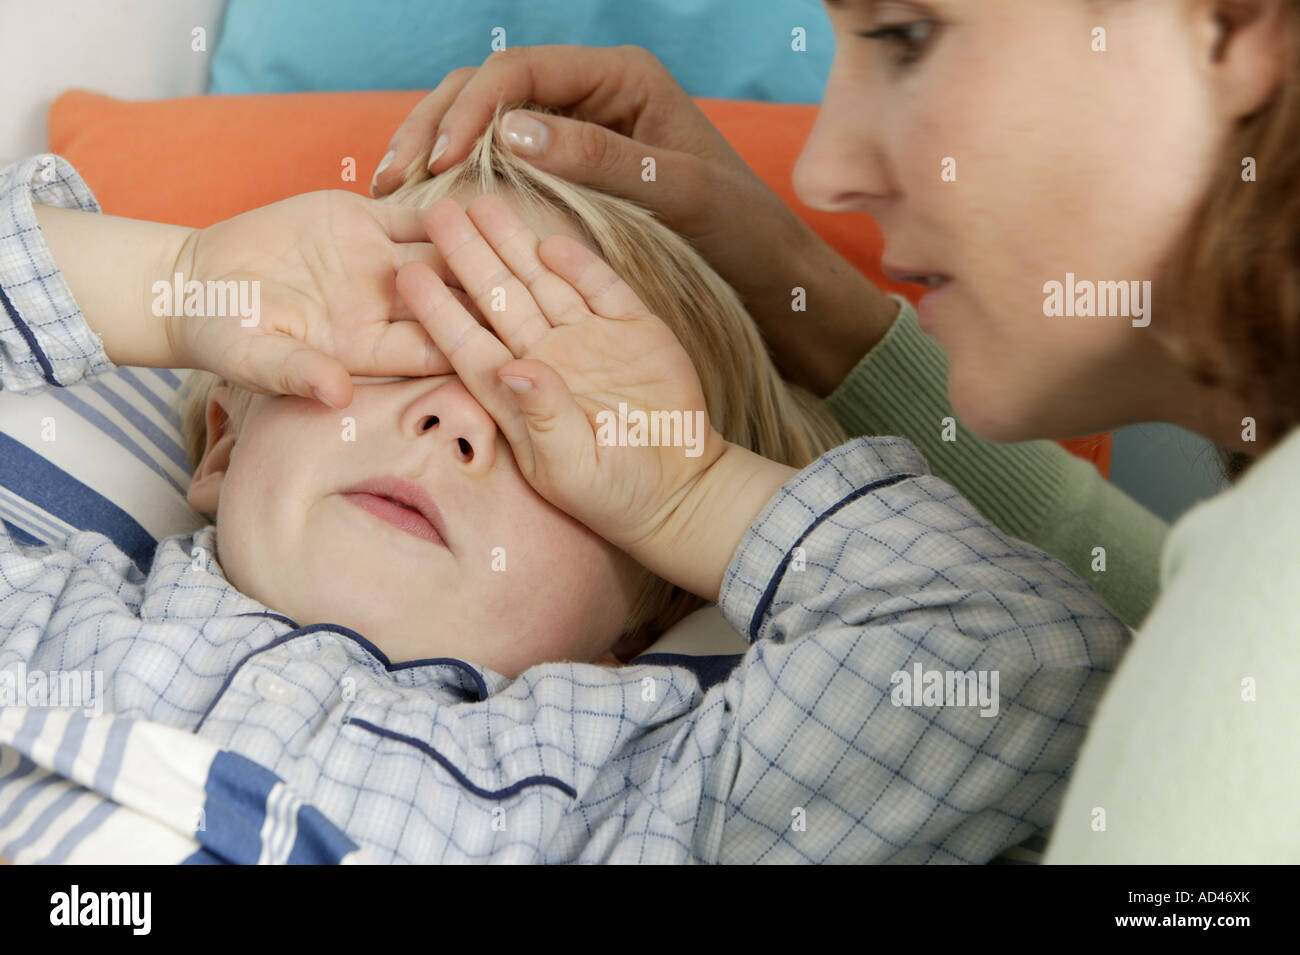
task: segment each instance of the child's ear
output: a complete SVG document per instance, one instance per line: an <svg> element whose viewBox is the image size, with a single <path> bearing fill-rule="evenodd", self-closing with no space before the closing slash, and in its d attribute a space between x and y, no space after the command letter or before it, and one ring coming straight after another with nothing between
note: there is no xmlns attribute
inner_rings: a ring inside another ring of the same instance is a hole
<svg viewBox="0 0 1300 955"><path fill-rule="evenodd" d="M215 517L222 485L238 435L231 427L230 421L231 393L225 385L218 385L212 389L205 408L206 444L200 461L193 475L187 495L187 499L191 506L204 515Z"/></svg>

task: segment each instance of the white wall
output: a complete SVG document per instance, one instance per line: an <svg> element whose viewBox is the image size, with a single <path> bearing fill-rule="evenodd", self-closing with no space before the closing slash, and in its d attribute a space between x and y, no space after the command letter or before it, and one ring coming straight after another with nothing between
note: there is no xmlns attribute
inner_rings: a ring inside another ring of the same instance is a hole
<svg viewBox="0 0 1300 955"><path fill-rule="evenodd" d="M0 96L4 97L0 118L0 166L47 149L47 112L54 98L65 89L79 87L126 99L151 99L198 95L206 91L209 58L217 39L226 0L0 0ZM206 52L192 51L192 31L199 27L206 30Z"/></svg>

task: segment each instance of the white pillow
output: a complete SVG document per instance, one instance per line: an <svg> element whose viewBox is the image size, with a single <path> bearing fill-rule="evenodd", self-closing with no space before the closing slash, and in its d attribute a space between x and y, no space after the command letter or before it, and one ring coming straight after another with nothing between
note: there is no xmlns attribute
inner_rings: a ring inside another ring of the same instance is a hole
<svg viewBox="0 0 1300 955"><path fill-rule="evenodd" d="M200 95L206 91L211 53L215 50L226 0L97 0L45 0L12 5L4 13L5 44L3 62L5 109L0 112L0 167L47 150L46 114L56 95L71 87L87 88L126 99L155 99ZM201 30L204 50L196 50L196 30Z"/></svg>
<svg viewBox="0 0 1300 955"><path fill-rule="evenodd" d="M200 528L206 521L184 500L190 477L174 397L187 372L144 368L121 368L68 388L50 388L34 396L0 392L0 514L18 541L58 542L75 529L99 531L114 540L143 573L151 563L156 543L164 537Z"/></svg>
<svg viewBox="0 0 1300 955"><path fill-rule="evenodd" d="M716 605L710 604L688 615L667 631L643 654L665 654L701 656L715 656L744 654L749 646L745 639L732 628Z"/></svg>

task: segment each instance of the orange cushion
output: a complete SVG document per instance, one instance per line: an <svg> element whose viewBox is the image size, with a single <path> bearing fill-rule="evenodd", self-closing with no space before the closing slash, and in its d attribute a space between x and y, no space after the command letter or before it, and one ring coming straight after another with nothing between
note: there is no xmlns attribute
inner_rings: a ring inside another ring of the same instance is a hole
<svg viewBox="0 0 1300 955"><path fill-rule="evenodd" d="M364 195L389 137L423 95L422 91L322 92L244 96L216 96L140 102L126 101L75 89L58 96L48 115L51 150L69 160L84 178L108 214L202 227L251 209L307 191L344 188ZM794 195L791 179L794 163L815 119L817 106L696 98L701 109L765 182L834 248L883 290L900 293L915 303L923 289L886 280L880 272L882 241L874 220L863 214L833 214L807 209ZM1109 474L1111 443L1109 434L1060 442ZM348 157L355 161L355 180L346 181L341 177Z"/></svg>

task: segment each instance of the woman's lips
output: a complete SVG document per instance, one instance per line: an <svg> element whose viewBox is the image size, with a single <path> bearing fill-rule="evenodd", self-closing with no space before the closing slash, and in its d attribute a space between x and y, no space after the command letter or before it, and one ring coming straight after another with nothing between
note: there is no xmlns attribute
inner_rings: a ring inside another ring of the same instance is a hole
<svg viewBox="0 0 1300 955"><path fill-rule="evenodd" d="M950 279L922 296L916 306L918 326L924 331L934 326L936 319L936 305L944 301L944 295L952 287L953 283Z"/></svg>
<svg viewBox="0 0 1300 955"><path fill-rule="evenodd" d="M365 492L345 492L342 496L352 503L411 535L447 548L446 542L434 527L420 512L397 503L385 497Z"/></svg>

